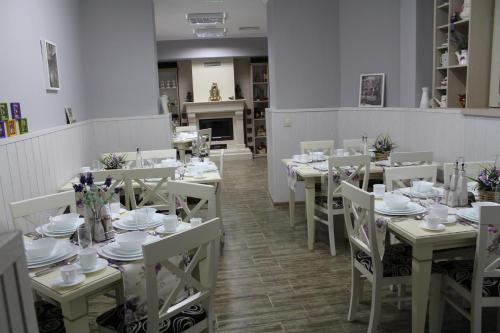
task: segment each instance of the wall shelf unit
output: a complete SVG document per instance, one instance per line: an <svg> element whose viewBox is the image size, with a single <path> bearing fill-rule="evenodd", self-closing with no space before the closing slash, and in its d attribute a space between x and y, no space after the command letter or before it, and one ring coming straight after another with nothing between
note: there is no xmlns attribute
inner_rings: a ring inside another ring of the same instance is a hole
<svg viewBox="0 0 500 333"><path fill-rule="evenodd" d="M246 111L245 116L245 125L246 141L247 145L252 151L254 158L267 156L267 140L266 117L266 110L269 106L268 64L267 62L251 62L250 67L250 94L249 107Z"/></svg>
<svg viewBox="0 0 500 333"><path fill-rule="evenodd" d="M432 103L433 107L441 107L435 99L442 101L446 99L448 108L461 108L460 96L465 95L465 108L477 108L488 107L489 93L489 84L491 57L491 48L493 15L493 0L470 0L470 17L462 18L460 16L465 0L434 0L434 33L433 78ZM456 53L460 53L463 49L468 54L460 61ZM441 60L448 55L448 61Z"/></svg>
<svg viewBox="0 0 500 333"><path fill-rule="evenodd" d="M170 63L160 63L158 71L159 75L159 81L158 79L159 87L160 103L164 103L166 102L168 111L172 116L172 121L179 125L182 123L181 118L182 117L180 108L179 99L178 75L177 64L168 62Z"/></svg>

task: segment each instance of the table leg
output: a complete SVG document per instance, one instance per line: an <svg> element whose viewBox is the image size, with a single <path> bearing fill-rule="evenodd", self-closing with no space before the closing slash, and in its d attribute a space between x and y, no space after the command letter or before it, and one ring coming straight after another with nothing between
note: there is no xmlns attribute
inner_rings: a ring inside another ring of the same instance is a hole
<svg viewBox="0 0 500 333"><path fill-rule="evenodd" d="M424 333L425 328L428 300L431 277L432 259L432 251L431 246L427 244L428 249L420 249L417 247L413 247L412 272L412 333Z"/></svg>
<svg viewBox="0 0 500 333"><path fill-rule="evenodd" d="M90 332L88 314L87 301L85 297L81 297L68 302L61 303L61 308L64 319L64 321L66 332L72 332L85 333Z"/></svg>
<svg viewBox="0 0 500 333"><path fill-rule="evenodd" d="M315 223L314 219L315 197L315 180L312 178L307 178L305 182L305 188L306 210L307 223L308 237L308 246L309 250L314 250L315 234Z"/></svg>
<svg viewBox="0 0 500 333"><path fill-rule="evenodd" d="M295 223L295 188L293 188L289 186L289 222L292 227L294 227Z"/></svg>

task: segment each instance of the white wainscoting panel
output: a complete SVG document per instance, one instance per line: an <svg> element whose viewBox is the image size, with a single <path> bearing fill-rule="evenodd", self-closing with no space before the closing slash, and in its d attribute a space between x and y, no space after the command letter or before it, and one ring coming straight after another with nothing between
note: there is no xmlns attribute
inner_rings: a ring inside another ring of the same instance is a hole
<svg viewBox="0 0 500 333"><path fill-rule="evenodd" d="M57 127L4 139L0 139L0 232L14 229L10 214L9 203L56 192L58 188L76 175L82 166L91 166L93 160L97 159L104 152L135 151L136 146L146 150L171 148L169 120L167 116L149 116L147 117L136 117L101 119L95 119Z"/></svg>
<svg viewBox="0 0 500 333"><path fill-rule="evenodd" d="M288 158L299 151L299 142L308 140L335 139L337 148L342 148L342 140L359 138L363 135L374 137L381 133L388 133L398 145L398 151L430 150L434 152L434 160L444 162L451 162L461 155L468 161L487 160L495 159L495 155L500 154L500 118L490 118L474 116L464 116L460 109L413 109L391 108L333 108L329 109L293 110L277 110L269 109L268 126L272 138L268 138L270 152L268 156L269 191L274 202L288 202L287 183L285 168L281 162L281 158ZM299 202L305 198L299 186L296 198ZM292 127L283 127L286 117L292 121Z"/></svg>

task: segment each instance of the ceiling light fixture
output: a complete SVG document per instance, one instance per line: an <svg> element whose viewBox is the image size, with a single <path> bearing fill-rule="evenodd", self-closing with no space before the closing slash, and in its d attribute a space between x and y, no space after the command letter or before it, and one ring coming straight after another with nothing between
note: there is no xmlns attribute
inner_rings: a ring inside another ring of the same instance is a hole
<svg viewBox="0 0 500 333"><path fill-rule="evenodd" d="M194 29L193 32L198 38L221 38L226 36L227 29L225 28L202 28L198 29Z"/></svg>
<svg viewBox="0 0 500 333"><path fill-rule="evenodd" d="M192 13L186 14L186 18L188 22L192 25L211 25L224 24L226 19L226 13L224 12L219 12L217 13Z"/></svg>
<svg viewBox="0 0 500 333"><path fill-rule="evenodd" d="M239 26L239 31L253 31L260 30L260 27L258 26L241 26L240 28Z"/></svg>

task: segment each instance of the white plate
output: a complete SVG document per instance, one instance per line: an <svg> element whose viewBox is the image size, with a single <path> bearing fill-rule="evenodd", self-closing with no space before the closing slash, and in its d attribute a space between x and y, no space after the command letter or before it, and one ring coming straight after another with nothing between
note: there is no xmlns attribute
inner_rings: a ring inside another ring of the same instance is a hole
<svg viewBox="0 0 500 333"><path fill-rule="evenodd" d="M27 260L28 265L34 264L38 264L57 259L66 255L70 252L71 248L68 244L63 244L59 242L57 242L53 250L50 254L49 256L32 260Z"/></svg>
<svg viewBox="0 0 500 333"><path fill-rule="evenodd" d="M77 250L72 246L70 245L66 245L71 249L66 254L66 255L49 260L45 262L28 264L28 268L30 269L35 268L39 268L57 263L70 258L76 255L77 254Z"/></svg>
<svg viewBox="0 0 500 333"><path fill-rule="evenodd" d="M474 209L472 208L464 208L466 209L462 209L458 210L457 215L458 216L472 222L479 223L479 217L474 213Z"/></svg>
<svg viewBox="0 0 500 333"><path fill-rule="evenodd" d="M185 222L181 222L181 223L177 225L176 229L171 231L171 230L166 231L163 225L156 228L155 231L161 234L171 234L181 232L187 230L191 228L191 226L190 224Z"/></svg>
<svg viewBox="0 0 500 333"><path fill-rule="evenodd" d="M428 193L414 192L412 194L411 188L409 187L405 187L407 188L402 188L397 190L402 194L409 196L413 196L412 195L415 197L424 199L436 197L436 193L434 191L438 188L433 187L433 191L429 192ZM440 195L438 194L437 194L438 197Z"/></svg>
<svg viewBox="0 0 500 333"><path fill-rule="evenodd" d="M423 207L415 203L409 202L406 210L399 210L391 209L386 206L384 202L378 202L376 203L375 204L375 211L378 212L388 215L413 215L422 213L426 211L427 210Z"/></svg>
<svg viewBox="0 0 500 333"><path fill-rule="evenodd" d="M64 288L67 287L72 287L82 283L85 281L86 277L84 274L77 274L75 280L69 283L64 282L61 277L56 278L52 283L54 287Z"/></svg>
<svg viewBox="0 0 500 333"><path fill-rule="evenodd" d="M79 261L75 263L75 265L79 270L81 273L85 274L89 274L94 273L100 271L104 269L108 266L108 261L105 259L101 258L97 258L96 266L94 268L85 270L82 268Z"/></svg>
<svg viewBox="0 0 500 333"><path fill-rule="evenodd" d="M103 257L114 260L123 261L134 261L143 259L142 253L140 256L130 257L126 257L114 254L113 252L110 252L108 246L104 246L97 249L98 253L101 257ZM110 243L112 244L107 244L109 245L114 244L116 243Z"/></svg>
<svg viewBox="0 0 500 333"><path fill-rule="evenodd" d="M73 228L71 228L63 230L57 230L53 231L49 229L50 224L48 223L36 228L38 233L51 237L61 237L68 236L72 234L76 231L77 227L84 223L85 222L84 218L79 218L77 223L75 224Z"/></svg>
<svg viewBox="0 0 500 333"><path fill-rule="evenodd" d="M312 159L308 158L307 161L303 161L294 159L291 160L295 163L306 164L312 162Z"/></svg>
<svg viewBox="0 0 500 333"><path fill-rule="evenodd" d="M423 229L431 231L442 231L446 228L444 224L441 224L441 223L436 226L432 226L428 224L428 223L424 221L425 222L420 223L420 227Z"/></svg>
<svg viewBox="0 0 500 333"><path fill-rule="evenodd" d="M113 223L113 226L116 228L129 231L134 231L138 230L137 226L135 225L128 225L124 224L120 221L117 221ZM156 227L162 224L163 222L161 221L160 221L144 226L145 229L151 229Z"/></svg>

